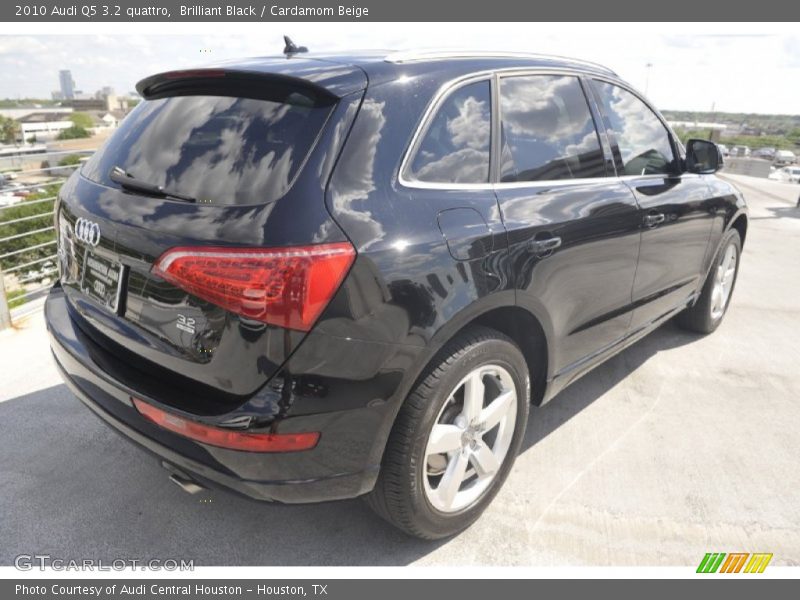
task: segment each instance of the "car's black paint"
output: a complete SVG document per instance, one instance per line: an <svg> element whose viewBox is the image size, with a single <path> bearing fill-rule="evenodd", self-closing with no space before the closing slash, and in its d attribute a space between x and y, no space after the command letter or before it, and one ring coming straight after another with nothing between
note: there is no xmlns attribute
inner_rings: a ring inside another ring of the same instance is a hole
<svg viewBox="0 0 800 600"><path fill-rule="evenodd" d="M74 392L107 422L179 469L254 497L288 502L311 501L357 496L372 488L394 418L409 391L440 348L469 323L490 323L517 341L528 356L535 402L547 401L571 381L653 329L696 299L724 232L735 225L745 237L746 211L740 192L718 177L680 172L671 176L617 177L613 137L606 137L594 99L588 99L600 135L606 179L471 186L419 186L399 176L404 156L440 89L461 78L513 71L550 71L617 80L610 72L584 64L545 58L480 58L391 63L376 55L256 60L225 65L226 69L300 79L340 98L300 176L283 199L254 206L200 206L134 194L94 183L76 174L62 189L58 209L67 231L80 216L98 223L104 235L98 250L126 265L126 300L113 312L80 294L68 270L47 299L46 316L56 360ZM304 333L247 321L153 278L149 266L166 248L189 245L283 246L346 240L352 243L358 254L347 278L311 332ZM310 452L264 455L214 448L175 435L146 422L131 406L131 395L208 424L284 432L322 431L320 444ZM199 320L198 335L187 343L165 327L179 310ZM650 212L665 214L665 221L649 228L645 219ZM492 131L493 156L497 147L497 131ZM549 247L546 241L560 237L560 245Z"/></svg>

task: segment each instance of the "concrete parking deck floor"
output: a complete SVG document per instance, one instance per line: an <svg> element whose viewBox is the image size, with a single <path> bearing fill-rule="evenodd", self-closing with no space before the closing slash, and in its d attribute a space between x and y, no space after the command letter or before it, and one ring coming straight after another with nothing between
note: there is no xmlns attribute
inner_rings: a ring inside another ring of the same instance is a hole
<svg viewBox="0 0 800 600"><path fill-rule="evenodd" d="M706 551L774 552L773 565L800 565L800 209L794 209L800 187L733 176L751 204L751 223L733 303L722 327L708 338L689 334L669 324L586 376L544 407L532 410L525 446L506 485L482 519L468 531L446 542L428 543L407 538L379 520L358 500L315 506L279 506L254 503L220 491L189 496L170 483L157 462L111 432L66 390L52 366L40 313L20 329L0 334L0 564L11 564L17 554L47 553L60 558L184 558L208 565L514 564L535 565L697 565Z"/></svg>

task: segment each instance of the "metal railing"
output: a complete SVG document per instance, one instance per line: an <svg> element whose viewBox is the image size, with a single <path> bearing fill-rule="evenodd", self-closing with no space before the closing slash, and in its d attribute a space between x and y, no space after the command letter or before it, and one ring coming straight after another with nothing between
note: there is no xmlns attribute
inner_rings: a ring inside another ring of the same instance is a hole
<svg viewBox="0 0 800 600"><path fill-rule="evenodd" d="M94 151L76 150L43 153L7 158L0 162L0 172L5 178L4 186L0 190L0 330L10 326L15 321L41 308L42 302L58 271L55 234L52 208L59 189L66 179L80 164L50 165L70 155L89 156Z"/></svg>

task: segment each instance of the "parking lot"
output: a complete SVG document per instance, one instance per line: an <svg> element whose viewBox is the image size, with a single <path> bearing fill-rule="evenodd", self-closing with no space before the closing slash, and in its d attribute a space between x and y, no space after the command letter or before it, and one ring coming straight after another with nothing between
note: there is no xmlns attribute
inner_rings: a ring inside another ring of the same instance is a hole
<svg viewBox="0 0 800 600"><path fill-rule="evenodd" d="M505 487L476 526L453 539L432 544L408 538L382 522L359 500L322 505L285 506L261 504L218 491L188 495L170 483L158 463L105 427L66 390L51 363L41 312L31 317L17 330L0 331L0 565L13 564L15 555L41 553L67 559L164 558L194 559L196 565L491 565L696 565L706 552L773 552L772 565L800 565L800 251L800 209L795 208L800 186L732 175L751 206L751 219L737 287L725 322L715 334L704 338L667 325L586 376L541 409L532 409L524 448Z"/></svg>

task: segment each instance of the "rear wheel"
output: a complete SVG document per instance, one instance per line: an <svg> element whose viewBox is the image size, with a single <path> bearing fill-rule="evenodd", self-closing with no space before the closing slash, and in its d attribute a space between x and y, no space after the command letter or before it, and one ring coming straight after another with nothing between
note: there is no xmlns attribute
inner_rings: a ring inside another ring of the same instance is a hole
<svg viewBox="0 0 800 600"><path fill-rule="evenodd" d="M527 420L529 400L527 367L523 355L512 341L494 330L476 326L449 343L407 399L398 416L390 437L375 490L367 498L374 510L389 522L412 535L429 539L445 537L465 529L479 517L502 485L512 466L522 440Z"/></svg>
<svg viewBox="0 0 800 600"><path fill-rule="evenodd" d="M678 315L677 321L679 325L685 329L701 333L711 333L719 326L729 306L736 281L741 253L741 239L737 230L731 229L725 236L719 250L697 302Z"/></svg>

